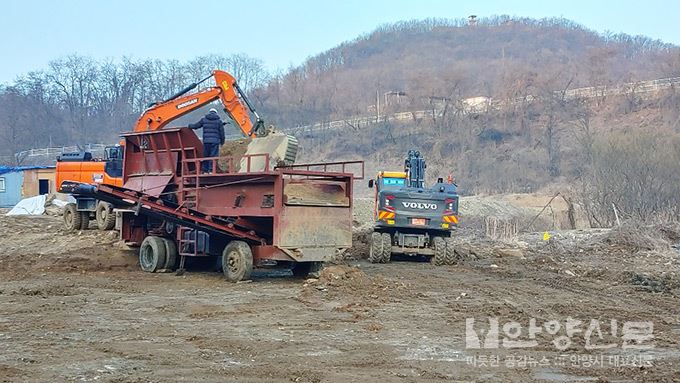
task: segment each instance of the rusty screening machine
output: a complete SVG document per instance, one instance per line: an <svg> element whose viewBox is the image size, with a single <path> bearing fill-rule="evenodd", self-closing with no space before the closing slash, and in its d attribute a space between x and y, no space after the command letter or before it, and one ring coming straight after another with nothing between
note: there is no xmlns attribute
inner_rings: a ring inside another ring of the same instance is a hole
<svg viewBox="0 0 680 383"><path fill-rule="evenodd" d="M237 158L227 157L201 158L202 143L189 128L173 128L163 130L127 133L123 135L125 142L123 185L91 185L74 182L62 185L62 189L77 195L90 196L110 203L119 208L134 211L122 215L120 225L122 239L129 243L140 245L139 258L141 268L148 272L183 268L188 257L222 257L219 263L228 281L248 279L253 267L277 266L291 268L294 275L303 276L318 269L322 262L351 247L352 201L353 179L363 179L363 161L277 166L270 163L269 154L252 154ZM201 161L211 161L215 170L210 173L201 173ZM350 168L361 174L349 173Z"/></svg>

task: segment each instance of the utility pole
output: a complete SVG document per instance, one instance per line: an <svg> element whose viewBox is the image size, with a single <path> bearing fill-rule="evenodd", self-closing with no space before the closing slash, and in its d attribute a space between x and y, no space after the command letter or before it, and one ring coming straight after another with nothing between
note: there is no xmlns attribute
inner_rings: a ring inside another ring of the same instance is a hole
<svg viewBox="0 0 680 383"><path fill-rule="evenodd" d="M380 118L380 100L379 93L379 89L380 88L376 89L376 122L379 122Z"/></svg>

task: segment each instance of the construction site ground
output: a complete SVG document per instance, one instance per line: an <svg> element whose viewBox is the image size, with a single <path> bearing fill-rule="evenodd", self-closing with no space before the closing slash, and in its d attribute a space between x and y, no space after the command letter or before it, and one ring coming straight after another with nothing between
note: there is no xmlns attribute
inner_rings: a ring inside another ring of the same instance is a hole
<svg viewBox="0 0 680 383"><path fill-rule="evenodd" d="M554 230L547 241L543 232L521 233L512 239L492 240L473 230L462 230L458 239L460 261L457 265L437 267L421 260L405 259L378 266L366 262L366 229L370 224L370 202L361 202L355 224L355 249L335 264L328 265L317 279L293 279L288 271L257 272L251 281L231 285L205 265L196 265L183 275L142 273L138 268L136 253L119 244L115 232L101 232L94 229L71 234L63 232L60 216L0 217L0 350L0 381L5 382L225 382L271 382L376 381L389 382L464 381L594 381L680 381L680 314L678 253L679 233L676 227L620 228L609 230ZM521 340L528 340L527 328L532 317L537 324L570 318L583 321L565 352L556 348L552 341L565 331L552 336L544 331L537 336L538 345L526 348L473 349L466 346L466 318L473 318L480 337L490 318L521 323ZM622 347L621 331L624 321L652 321L654 339L643 343L654 347L644 351ZM586 351L583 333L592 319L601 321L603 334L609 330L610 319L619 320L619 338L594 339L595 343L616 342L615 348ZM586 357L602 358L603 363L585 366ZM521 364L521 360L543 362Z"/></svg>

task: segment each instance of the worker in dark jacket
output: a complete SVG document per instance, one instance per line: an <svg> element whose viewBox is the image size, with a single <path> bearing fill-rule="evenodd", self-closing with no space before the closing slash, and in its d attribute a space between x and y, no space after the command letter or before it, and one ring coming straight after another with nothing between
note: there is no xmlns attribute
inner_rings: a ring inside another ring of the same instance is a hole
<svg viewBox="0 0 680 383"><path fill-rule="evenodd" d="M197 122L188 126L191 129L203 129L202 133L203 137L204 157L215 157L219 156L219 147L225 143L225 134L223 126L224 125L218 114L216 109L212 108L207 115ZM207 173L212 172L212 161L202 161L202 171Z"/></svg>

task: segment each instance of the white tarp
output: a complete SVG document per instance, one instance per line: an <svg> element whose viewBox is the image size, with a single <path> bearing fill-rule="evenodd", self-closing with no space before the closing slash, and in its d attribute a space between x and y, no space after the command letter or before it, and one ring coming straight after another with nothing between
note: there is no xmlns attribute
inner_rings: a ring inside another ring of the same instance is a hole
<svg viewBox="0 0 680 383"><path fill-rule="evenodd" d="M33 197L27 198L22 200L13 207L6 215L10 216L15 215L42 215L45 211L45 207L46 199L47 195L41 195Z"/></svg>
<svg viewBox="0 0 680 383"><path fill-rule="evenodd" d="M55 206L60 207L58 208L63 208L69 203L76 203L76 199L73 196L61 194L58 194L50 203Z"/></svg>

